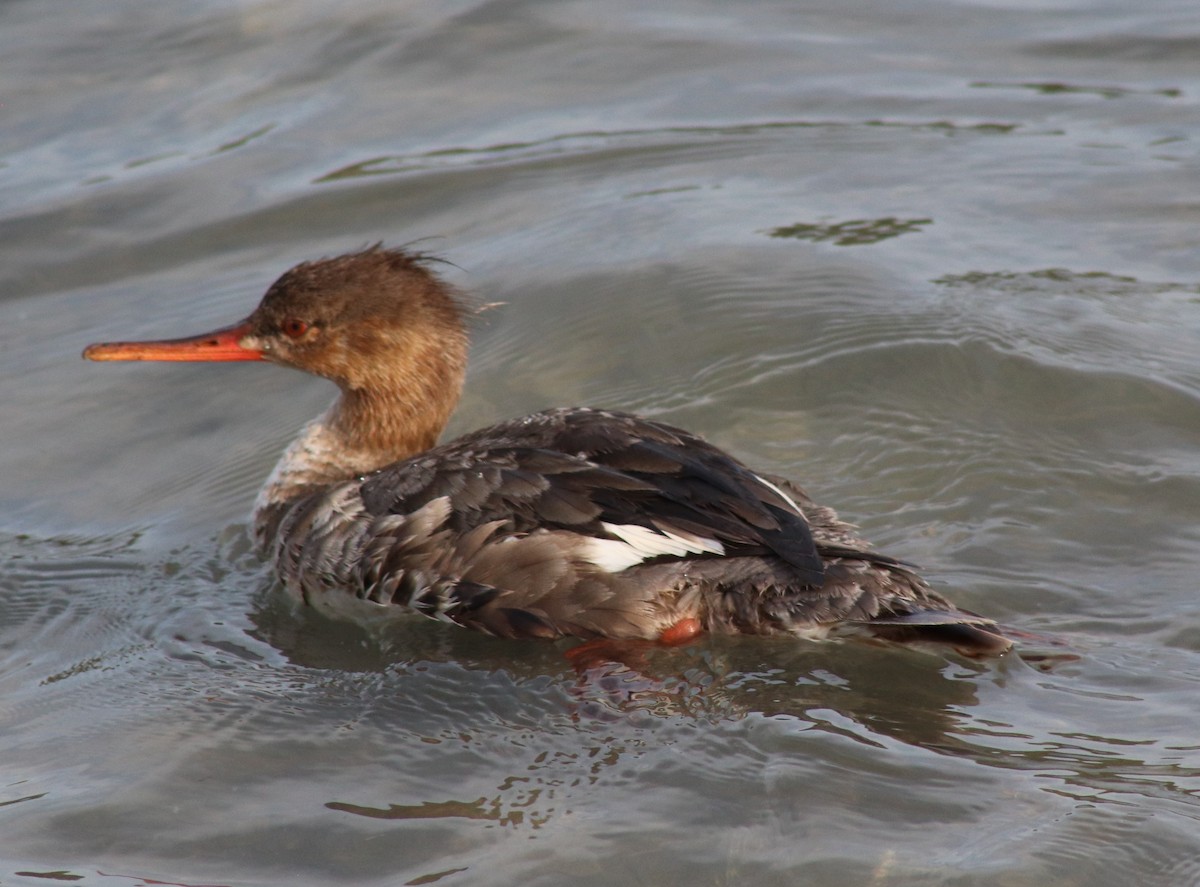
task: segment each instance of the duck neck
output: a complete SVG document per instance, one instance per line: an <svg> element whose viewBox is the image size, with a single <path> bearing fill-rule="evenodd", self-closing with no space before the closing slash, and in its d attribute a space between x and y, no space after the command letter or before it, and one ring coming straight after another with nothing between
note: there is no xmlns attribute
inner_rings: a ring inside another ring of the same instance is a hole
<svg viewBox="0 0 1200 887"><path fill-rule="evenodd" d="M282 515L292 503L336 483L365 475L433 447L446 423L457 396L441 409L426 402L419 406L410 399L386 396L364 390L346 390L325 413L308 423L285 451L258 495L255 507L255 532L261 546L268 546Z"/></svg>

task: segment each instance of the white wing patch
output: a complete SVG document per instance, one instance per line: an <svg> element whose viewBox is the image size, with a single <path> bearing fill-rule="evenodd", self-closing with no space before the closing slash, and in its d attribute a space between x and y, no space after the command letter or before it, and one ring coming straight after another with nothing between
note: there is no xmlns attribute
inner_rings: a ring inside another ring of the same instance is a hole
<svg viewBox="0 0 1200 887"><path fill-rule="evenodd" d="M666 556L683 557L689 554L706 554L724 555L725 549L721 542L717 540L663 527L653 529L636 525L621 525L604 522L602 526L618 539L589 539L583 552L585 558L607 572L616 573L649 559Z"/></svg>

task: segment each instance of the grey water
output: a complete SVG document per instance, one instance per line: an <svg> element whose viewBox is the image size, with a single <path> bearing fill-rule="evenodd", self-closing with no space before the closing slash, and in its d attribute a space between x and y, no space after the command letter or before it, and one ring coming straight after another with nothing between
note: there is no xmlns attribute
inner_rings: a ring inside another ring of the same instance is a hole
<svg viewBox="0 0 1200 887"><path fill-rule="evenodd" d="M0 885L369 885L1191 885L1200 881L1200 18L1183 0L1021 0L534 2L530 0L67 2L26 0L0 6L0 730ZM327 621L286 602L248 543L247 520L255 490L294 431L333 397L328 384L269 366L86 365L78 354L89 341L190 334L241 319L287 266L382 240L439 253L451 281L491 307L475 322L471 373L452 433L550 405L585 404L631 409L694 429L763 470L793 477L888 553L916 563L955 602L1023 630L1062 638L1075 657L1047 667L1012 656L989 662L853 643L717 638L651 654L644 670L581 680L556 645L500 641L414 618L374 631Z"/></svg>

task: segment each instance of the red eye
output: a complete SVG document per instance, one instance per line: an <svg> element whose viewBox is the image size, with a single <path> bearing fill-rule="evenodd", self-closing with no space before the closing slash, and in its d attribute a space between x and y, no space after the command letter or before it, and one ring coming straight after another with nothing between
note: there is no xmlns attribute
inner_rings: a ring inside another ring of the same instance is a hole
<svg viewBox="0 0 1200 887"><path fill-rule="evenodd" d="M302 338L311 326L306 322L297 318L287 318L281 325L281 329L284 334L290 338L295 339Z"/></svg>

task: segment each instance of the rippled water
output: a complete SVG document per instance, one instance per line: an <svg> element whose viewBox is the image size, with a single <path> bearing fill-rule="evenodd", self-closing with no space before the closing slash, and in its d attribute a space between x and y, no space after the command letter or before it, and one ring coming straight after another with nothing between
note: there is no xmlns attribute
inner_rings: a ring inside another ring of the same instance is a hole
<svg viewBox="0 0 1200 887"><path fill-rule="evenodd" d="M444 884L1183 885L1200 883L1200 345L1200 204L1196 203L1200 22L1189 2L840 3L221 2L72 4L43 0L0 8L0 357L7 380L0 459L0 884ZM763 469L795 477L890 553L920 563L954 600L1019 628L1062 637L1079 657L1048 669L1015 658L983 663L855 644L719 638L651 655L642 671L579 678L555 646L496 641L418 619L370 632L292 608L249 549L245 522L255 489L294 430L332 397L325 384L269 367L86 366L77 353L90 340L194 332L243 317L269 282L293 262L381 241L420 240L455 263L451 279L497 307L482 314L457 431L547 405L581 403L631 408L694 428Z"/></svg>

